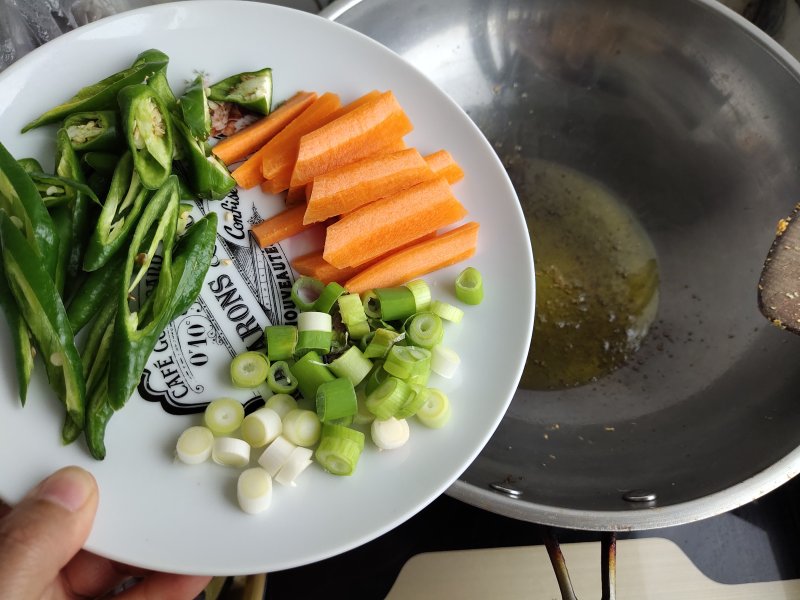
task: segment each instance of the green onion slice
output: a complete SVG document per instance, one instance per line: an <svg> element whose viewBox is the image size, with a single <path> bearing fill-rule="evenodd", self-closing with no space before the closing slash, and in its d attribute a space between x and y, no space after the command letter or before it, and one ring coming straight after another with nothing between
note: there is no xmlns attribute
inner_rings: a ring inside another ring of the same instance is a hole
<svg viewBox="0 0 800 600"><path fill-rule="evenodd" d="M438 343L432 350L431 370L439 375L448 379L452 378L460 365L461 360L458 354L451 349Z"/></svg>
<svg viewBox="0 0 800 600"><path fill-rule="evenodd" d="M332 332L332 318L330 314L326 312L313 311L309 311L300 314L298 318L298 331L301 333L305 331L313 331Z"/></svg>
<svg viewBox="0 0 800 600"><path fill-rule="evenodd" d="M306 276L300 276L294 283L291 290L291 298L297 307L301 312L313 310L315 303L320 296L325 286L322 282L314 278Z"/></svg>
<svg viewBox="0 0 800 600"><path fill-rule="evenodd" d="M305 399L311 402L315 402L317 389L319 385L327 381L333 381L335 377L316 351L311 350L305 354L292 365L292 372L298 383L298 388Z"/></svg>
<svg viewBox="0 0 800 600"><path fill-rule="evenodd" d="M330 352L332 343L333 335L332 331L299 331L298 340L295 350L295 357L300 357L310 351L315 351L324 355Z"/></svg>
<svg viewBox="0 0 800 600"><path fill-rule="evenodd" d="M443 319L455 323L460 323L465 313L459 308L450 304L436 300L431 302L430 311L437 315Z"/></svg>
<svg viewBox="0 0 800 600"><path fill-rule="evenodd" d="M373 368L367 377L364 388L367 395L373 391L390 376L383 368L384 361L376 361L373 366Z"/></svg>
<svg viewBox="0 0 800 600"><path fill-rule="evenodd" d="M286 360L293 357L298 338L298 328L292 325L273 325L265 328L265 338L267 349L267 356L270 361L282 360Z"/></svg>
<svg viewBox="0 0 800 600"><path fill-rule="evenodd" d="M179 436L176 446L176 454L179 460L186 464L199 464L206 461L210 457L214 440L213 434L208 428L200 426L192 426L187 429Z"/></svg>
<svg viewBox="0 0 800 600"><path fill-rule="evenodd" d="M421 279L417 279L404 284L413 294L415 302L415 312L425 311L429 308L431 301L431 292L427 282Z"/></svg>
<svg viewBox="0 0 800 600"><path fill-rule="evenodd" d="M287 393L278 393L266 399L265 408L269 408L278 413L281 419L290 411L298 407L297 402L292 396Z"/></svg>
<svg viewBox="0 0 800 600"><path fill-rule="evenodd" d="M291 442L298 446L309 447L315 445L319 439L321 428L321 422L314 411L302 409L295 409L286 414L282 421L283 429L282 435Z"/></svg>
<svg viewBox="0 0 800 600"><path fill-rule="evenodd" d="M282 435L280 435L270 443L261 455L258 460L259 465L273 477L275 477L279 471L286 463L295 447L297 446Z"/></svg>
<svg viewBox="0 0 800 600"><path fill-rule="evenodd" d="M243 421L241 427L241 437L245 441L253 448L257 448L265 446L270 443L282 433L282 423L281 416L273 409L264 407L246 416Z"/></svg>
<svg viewBox="0 0 800 600"><path fill-rule="evenodd" d="M432 312L418 312L410 320L406 329L406 333L409 341L412 345L430 349L442 341L444 333L444 328L441 317Z"/></svg>
<svg viewBox="0 0 800 600"><path fill-rule="evenodd" d="M413 375L421 376L425 371L430 369L430 362L431 352L427 349L414 346L404 346L394 345L390 350L384 363L383 368L392 375L401 379L406 379Z"/></svg>
<svg viewBox="0 0 800 600"><path fill-rule="evenodd" d="M237 483L237 498L240 508L245 512L249 514L257 514L267 509L271 503L272 493L272 477L262 468L256 467L245 470L240 474Z"/></svg>
<svg viewBox="0 0 800 600"><path fill-rule="evenodd" d="M326 313L330 313L335 305L339 297L346 292L345 288L335 282L330 282L325 287L315 302L312 310Z"/></svg>
<svg viewBox="0 0 800 600"><path fill-rule="evenodd" d="M380 302L374 290L369 290L363 293L362 303L365 313L369 319L380 319L381 315L380 306Z"/></svg>
<svg viewBox="0 0 800 600"><path fill-rule="evenodd" d="M371 425L371 437L376 446L382 450L389 450L396 449L404 445L408 441L410 434L409 426L405 419L392 418L382 420L376 419Z"/></svg>
<svg viewBox="0 0 800 600"><path fill-rule="evenodd" d="M387 354L393 344L403 339L405 335L379 326L375 331L364 350L363 355L367 358L384 358Z"/></svg>
<svg viewBox="0 0 800 600"><path fill-rule="evenodd" d="M294 487L296 477L312 464L312 460L313 452L309 449L298 445L289 456L287 461L281 468L275 477L275 481L282 485Z"/></svg>
<svg viewBox="0 0 800 600"><path fill-rule="evenodd" d="M352 346L328 365L329 369L338 377L342 377L346 378L355 386L365 379L372 369L373 365L371 361L363 355L360 349L356 346Z"/></svg>
<svg viewBox="0 0 800 600"><path fill-rule="evenodd" d="M416 304L414 295L409 288L402 286L387 288L378 288L374 290L380 306L380 316L384 321L403 320L412 315L416 310Z"/></svg>
<svg viewBox="0 0 800 600"><path fill-rule="evenodd" d="M477 305L482 302L484 294L483 289L482 276L480 272L473 267L467 267L458 275L455 281L455 289L456 297L461 301L470 305Z"/></svg>
<svg viewBox="0 0 800 600"><path fill-rule="evenodd" d="M267 379L267 384L270 390L278 395L287 395L293 392L298 386L298 380L293 374L287 362L281 360L274 363L270 366Z"/></svg>
<svg viewBox="0 0 800 600"><path fill-rule="evenodd" d="M395 415L398 410L404 405L413 391L407 383L395 377L388 377L385 381L378 386L375 390L368 394L365 403L368 410L378 419L387 419Z"/></svg>
<svg viewBox="0 0 800 600"><path fill-rule="evenodd" d="M231 398L220 398L209 403L204 412L204 420L207 427L216 435L227 435L235 431L241 424L244 418L244 407L239 401Z"/></svg>
<svg viewBox="0 0 800 600"><path fill-rule="evenodd" d="M366 390L362 387L358 387L356 390L357 404L357 412L354 418L353 423L356 425L369 425L376 417L366 408Z"/></svg>
<svg viewBox="0 0 800 600"><path fill-rule="evenodd" d="M426 393L425 400L416 413L416 418L424 425L428 427L437 429L442 427L447 423L450 418L451 414L450 402L446 394L440 390L433 388L426 388L422 393Z"/></svg>
<svg viewBox="0 0 800 600"><path fill-rule="evenodd" d="M365 440L364 434L359 431L342 426L326 423L323 427L320 442L315 454L316 461L327 471L337 476L348 476L353 474L364 446Z"/></svg>
<svg viewBox="0 0 800 600"><path fill-rule="evenodd" d="M254 388L260 385L266 380L269 373L270 365L266 355L253 351L249 351L238 355L231 361L230 370L231 379L234 386L241 388Z"/></svg>
<svg viewBox="0 0 800 600"><path fill-rule="evenodd" d="M323 383L318 388L316 396L316 413L321 422L325 423L353 416L357 413L357 400L353 384L348 378L340 377L332 381Z"/></svg>

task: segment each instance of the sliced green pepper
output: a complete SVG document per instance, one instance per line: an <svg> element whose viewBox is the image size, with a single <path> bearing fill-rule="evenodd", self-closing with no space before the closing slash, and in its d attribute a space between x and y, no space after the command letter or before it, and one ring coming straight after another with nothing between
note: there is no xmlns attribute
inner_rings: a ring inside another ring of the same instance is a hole
<svg viewBox="0 0 800 600"><path fill-rule="evenodd" d="M120 147L123 141L119 134L116 111L108 110L104 111L91 111L72 113L65 120L63 125L74 149L79 152L110 150Z"/></svg>
<svg viewBox="0 0 800 600"><path fill-rule="evenodd" d="M2 263L0 261L0 306L5 314L12 338L15 356L15 362L20 401L24 407L26 400L27 390L33 368L33 361L35 353L31 341L28 327L19 309L8 285Z"/></svg>
<svg viewBox="0 0 800 600"><path fill-rule="evenodd" d="M181 147L182 158L180 164L185 173L189 187L197 197L205 199L213 199L217 200L225 198L231 190L235 188L236 182L230 174L227 167L211 152L210 147L205 141L199 141L193 137L189 129L178 117L173 120L177 145Z"/></svg>
<svg viewBox="0 0 800 600"><path fill-rule="evenodd" d="M129 246L121 284L118 290L118 308L114 332L115 359L109 374L109 404L116 410L122 407L135 389L147 359L155 346L158 337L169 322L171 315L170 308L173 293L172 270L172 249L176 232L176 225L179 208L179 185L176 176L170 176L148 203L139 220ZM138 312L130 312L129 295L147 271L160 243L161 247L162 262L155 288Z"/></svg>
<svg viewBox="0 0 800 600"><path fill-rule="evenodd" d="M177 106L177 99L168 81L166 74L168 63L168 56L161 51L154 49L146 51L139 55L134 65L142 61L149 61L154 62L164 60L163 65L157 70L146 81L147 85L154 89L166 106L168 111L171 112L175 110Z"/></svg>
<svg viewBox="0 0 800 600"><path fill-rule="evenodd" d="M116 73L94 84L83 88L74 96L64 103L49 110L23 127L22 132L44 125L60 121L73 112L112 109L116 108L117 94L123 88L132 84L142 83L159 70L165 67L168 62L168 56L156 50L149 50L140 54L130 68Z"/></svg>
<svg viewBox="0 0 800 600"><path fill-rule="evenodd" d="M84 426L85 384L81 362L64 306L52 280L34 249L5 212L0 210L0 244L2 248L2 260L10 290L42 355L50 384L65 406L71 420L77 426Z"/></svg>
<svg viewBox="0 0 800 600"><path fill-rule="evenodd" d="M38 160L34 158L30 157L26 157L17 160L18 164L28 173L43 172L44 170Z"/></svg>
<svg viewBox="0 0 800 600"><path fill-rule="evenodd" d="M97 383L88 395L86 417L85 438L91 454L96 460L103 460L106 455L106 449L104 441L106 428L108 423L115 412L109 403L108 388L108 374L110 370L111 357L109 353L104 363L97 363L102 365L102 371Z"/></svg>
<svg viewBox="0 0 800 600"><path fill-rule="evenodd" d="M178 101L181 115L192 136L197 140L204 141L210 136L211 128L211 118L206 93L202 76L198 76L186 89L183 95Z"/></svg>
<svg viewBox="0 0 800 600"><path fill-rule="evenodd" d="M253 111L266 115L270 112L272 97L272 76L270 67L254 72L246 72L231 76L211 86L208 93L208 98L215 101L226 102L231 102Z"/></svg>
<svg viewBox="0 0 800 600"><path fill-rule="evenodd" d="M104 173L111 175L114 171L121 155L107 152L97 152L91 151L83 154L82 155L81 159L83 163L94 171Z"/></svg>
<svg viewBox="0 0 800 600"><path fill-rule="evenodd" d="M124 87L119 93L118 99L128 146L133 156L134 166L144 186L150 189L159 189L171 174L174 148L170 115L164 103L156 92L145 84Z"/></svg>
<svg viewBox="0 0 800 600"><path fill-rule="evenodd" d="M48 209L67 204L80 192L97 204L101 204L94 190L88 185L67 177L62 177L55 175L51 175L40 172L29 172L30 177L35 183L45 205Z"/></svg>
<svg viewBox="0 0 800 600"><path fill-rule="evenodd" d="M58 241L56 230L51 218L32 179L0 142L0 209L4 210L14 219L22 223L22 229L25 237L32 245L51 276L55 273Z"/></svg>
<svg viewBox="0 0 800 600"><path fill-rule="evenodd" d="M125 258L124 253L117 253L112 259L100 268L89 273L72 297L67 308L67 314L74 334L78 333L102 308L108 304L112 297L116 303L116 293L122 273L123 262Z"/></svg>
<svg viewBox="0 0 800 600"><path fill-rule="evenodd" d="M149 193L142 183L138 174L134 169L134 162L130 152L126 152L120 160L114 173L110 187L96 224L87 245L83 266L85 271L94 271L106 264L128 239L136 224Z"/></svg>
<svg viewBox="0 0 800 600"><path fill-rule="evenodd" d="M214 254L218 221L216 212L209 212L201 219L195 222L177 242L173 254L172 269L174 290L172 296L172 306L170 312L170 321L187 311L198 297Z"/></svg>

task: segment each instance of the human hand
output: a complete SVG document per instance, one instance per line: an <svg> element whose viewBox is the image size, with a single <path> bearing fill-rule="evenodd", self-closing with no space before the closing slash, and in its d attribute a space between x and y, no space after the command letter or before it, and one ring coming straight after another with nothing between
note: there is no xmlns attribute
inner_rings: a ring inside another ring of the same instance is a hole
<svg viewBox="0 0 800 600"><path fill-rule="evenodd" d="M195 598L208 583L209 577L184 576L136 570L95 555L81 549L89 535L98 505L98 489L94 478L86 471L77 467L67 467L58 471L33 488L17 506L10 508L0 503L0 598L18 600L93 598L106 594L134 575L142 580L117 596L121 600L164 598L179 600Z"/></svg>

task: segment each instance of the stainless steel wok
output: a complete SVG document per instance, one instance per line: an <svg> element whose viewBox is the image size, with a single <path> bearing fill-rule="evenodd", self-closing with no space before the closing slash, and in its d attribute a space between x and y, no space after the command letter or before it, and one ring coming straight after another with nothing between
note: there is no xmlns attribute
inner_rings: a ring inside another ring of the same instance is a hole
<svg viewBox="0 0 800 600"><path fill-rule="evenodd" d="M800 340L768 325L757 309L756 284L777 223L800 198L800 69L797 62L757 29L711 0L339 0L322 14L375 38L410 61L447 91L478 124L504 161L523 201L537 189L517 168L534 160L564 166L606 187L644 228L657 252L660 300L650 332L627 365L585 386L551 391L518 390L504 421L482 453L447 493L472 504L520 519L564 527L604 530L648 529L688 522L726 511L761 496L795 475L800 467Z"/></svg>

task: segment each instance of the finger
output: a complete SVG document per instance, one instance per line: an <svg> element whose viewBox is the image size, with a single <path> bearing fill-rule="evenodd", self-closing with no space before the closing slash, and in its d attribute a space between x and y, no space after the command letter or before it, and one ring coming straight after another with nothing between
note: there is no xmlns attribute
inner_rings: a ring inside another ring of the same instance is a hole
<svg viewBox="0 0 800 600"><path fill-rule="evenodd" d="M152 573L136 585L115 597L115 600L159 600L166 598L173 600L192 600L198 596L211 580L211 576L198 576L178 575L163 573Z"/></svg>
<svg viewBox="0 0 800 600"><path fill-rule="evenodd" d="M57 578L60 571L82 547L89 534L97 507L98 492L95 480L88 472L77 467L68 467L56 472L38 485L0 521L0 598L38 598Z"/></svg>
<svg viewBox="0 0 800 600"><path fill-rule="evenodd" d="M81 551L65 566L61 573L64 588L69 591L75 596L82 597L98 597L110 591L134 575L128 568L113 561L98 556L86 551Z"/></svg>

